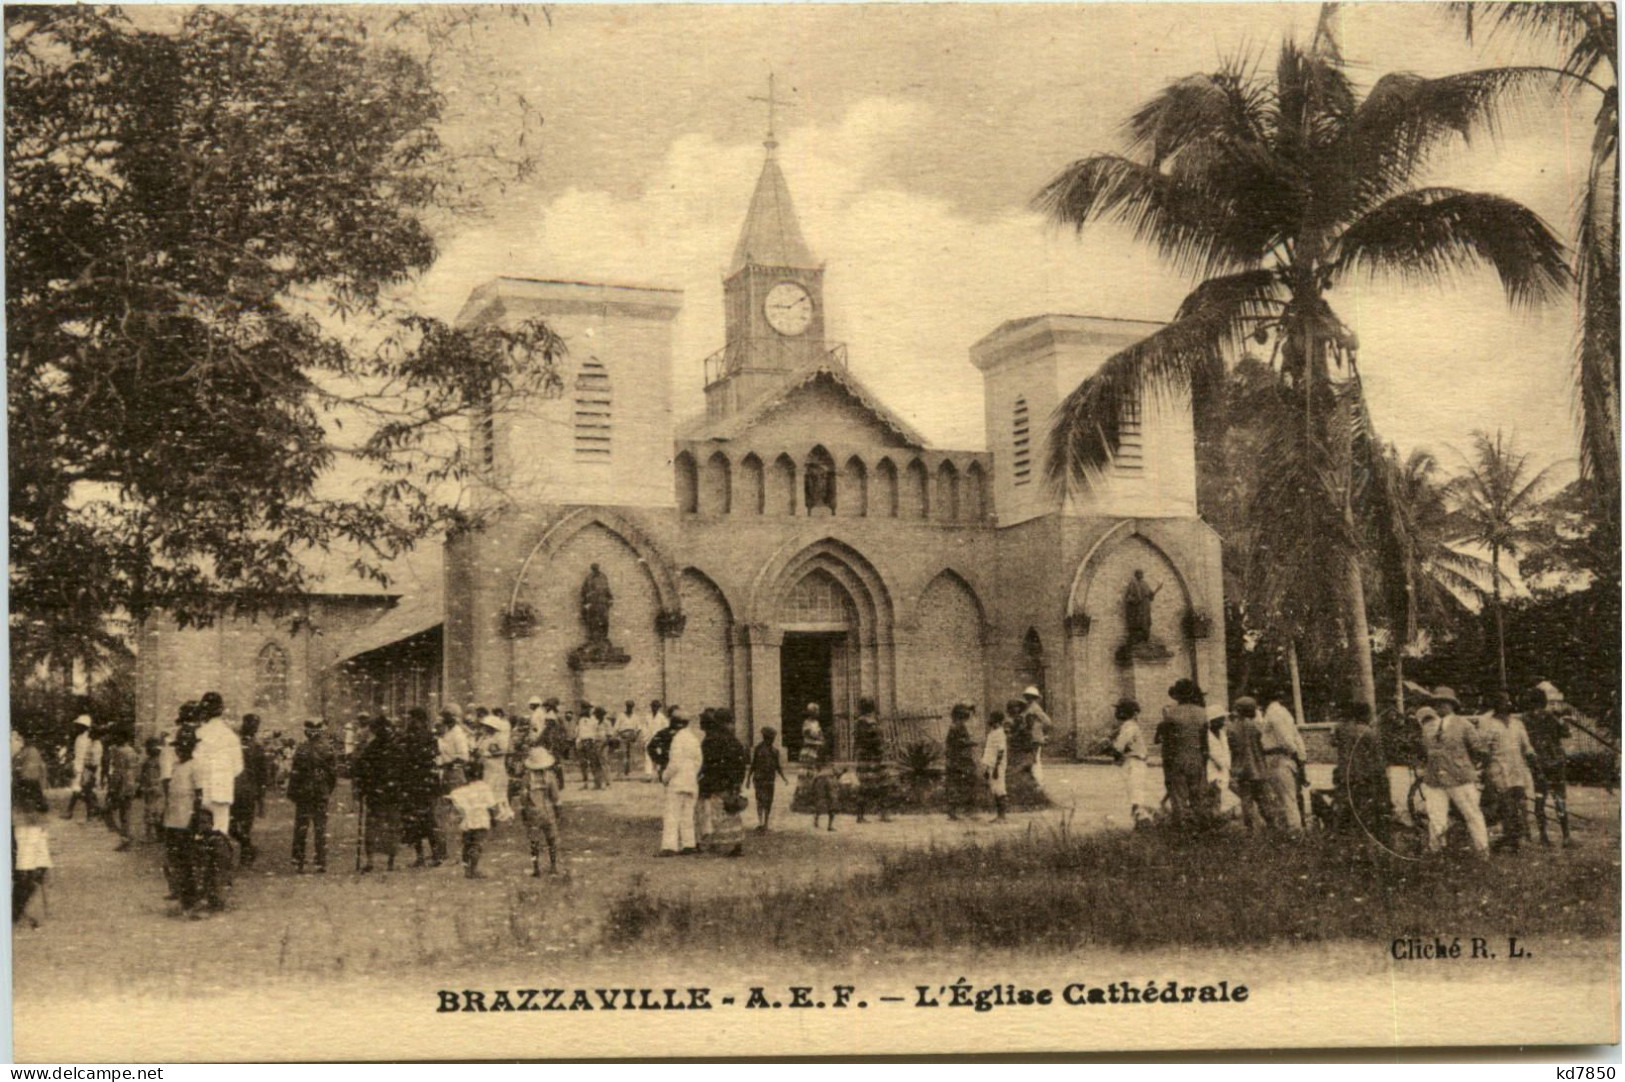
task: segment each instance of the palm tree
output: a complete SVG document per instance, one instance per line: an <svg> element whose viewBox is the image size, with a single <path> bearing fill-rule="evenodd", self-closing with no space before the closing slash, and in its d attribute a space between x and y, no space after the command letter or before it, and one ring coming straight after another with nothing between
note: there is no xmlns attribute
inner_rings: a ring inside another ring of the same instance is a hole
<svg viewBox="0 0 1625 1082"><path fill-rule="evenodd" d="M1606 521L1616 538L1619 524L1620 460L1620 204L1617 138L1619 125L1618 96L1617 10L1612 3L1541 2L1537 3L1459 3L1451 5L1463 20L1469 41L1488 23L1490 35L1501 29L1557 46L1564 54L1563 65L1550 73L1563 89L1583 88L1599 95L1587 181L1576 207L1574 270L1580 293L1577 374L1581 419L1581 476L1596 479Z"/></svg>
<svg viewBox="0 0 1625 1082"><path fill-rule="evenodd" d="M1505 576L1501 563L1503 555L1517 561L1529 541L1538 535L1543 493L1551 466L1531 474L1529 455L1517 451L1498 429L1493 438L1481 430L1473 433L1474 452L1454 492L1458 531L1455 543L1474 545L1489 550L1489 563L1494 570L1490 605L1496 633L1498 689L1504 694L1508 691L1501 587Z"/></svg>
<svg viewBox="0 0 1625 1082"><path fill-rule="evenodd" d="M1261 482L1261 493L1324 568L1328 555L1340 563L1358 698L1374 705L1375 695L1355 513L1354 432L1365 407L1357 378L1357 341L1327 303L1328 293L1360 276L1387 275L1418 283L1439 281L1459 270L1486 264L1496 271L1512 304L1534 304L1559 294L1570 282L1562 244L1532 210L1504 197L1449 188L1411 188L1410 183L1436 150L1496 118L1497 99L1547 76L1511 68L1428 79L1406 73L1383 76L1362 99L1348 79L1326 35L1309 52L1285 42L1271 80L1236 59L1214 74L1192 76L1171 84L1136 111L1125 125L1130 154L1094 154L1065 167L1034 200L1054 221L1079 230L1102 217L1126 223L1181 270L1204 278L1162 329L1111 357L1061 403L1052 422L1047 473L1058 489L1090 484L1115 452L1119 407L1145 392L1190 389L1199 413L1223 377L1224 358L1248 339L1274 343L1271 360L1296 398L1277 475Z"/></svg>
<svg viewBox="0 0 1625 1082"><path fill-rule="evenodd" d="M1372 547L1391 614L1395 653L1396 707L1402 716L1404 709L1404 654L1426 624L1437 627L1458 623L1483 602L1497 573L1489 561L1455 547L1461 526L1453 506L1458 480L1444 477L1439 462L1431 452L1417 447L1403 461L1391 446L1385 451L1372 520Z"/></svg>

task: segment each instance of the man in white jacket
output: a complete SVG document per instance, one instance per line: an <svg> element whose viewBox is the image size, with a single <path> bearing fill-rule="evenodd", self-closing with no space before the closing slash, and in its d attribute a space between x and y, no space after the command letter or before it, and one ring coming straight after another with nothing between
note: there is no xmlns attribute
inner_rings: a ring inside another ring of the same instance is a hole
<svg viewBox="0 0 1625 1082"><path fill-rule="evenodd" d="M229 840L230 815L235 793L236 778L243 771L244 763L239 735L224 719L222 696L212 691L205 694L199 702L200 722L194 756L197 781L203 809L207 814L201 848L202 892L210 912L219 912L225 908L232 866L232 850ZM193 911L194 918L203 915L203 911Z"/></svg>
<svg viewBox="0 0 1625 1082"><path fill-rule="evenodd" d="M96 794L103 749L101 741L97 739L89 709L88 700L82 698L76 702L79 712L73 722L76 734L72 744L73 788L64 818L71 820L77 803L83 801L86 806L86 824L100 812Z"/></svg>
<svg viewBox="0 0 1625 1082"><path fill-rule="evenodd" d="M669 723L675 730L670 744L669 757L661 776L665 789L662 836L660 856L686 855L698 852L695 828L695 814L702 757L700 741L682 717L674 714Z"/></svg>

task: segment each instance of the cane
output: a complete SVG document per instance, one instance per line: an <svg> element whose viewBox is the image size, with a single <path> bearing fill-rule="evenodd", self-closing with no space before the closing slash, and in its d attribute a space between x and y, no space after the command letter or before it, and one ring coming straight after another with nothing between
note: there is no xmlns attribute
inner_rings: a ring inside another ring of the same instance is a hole
<svg viewBox="0 0 1625 1082"><path fill-rule="evenodd" d="M358 873L362 870L366 806L365 798L357 795L357 826L354 861L354 870Z"/></svg>

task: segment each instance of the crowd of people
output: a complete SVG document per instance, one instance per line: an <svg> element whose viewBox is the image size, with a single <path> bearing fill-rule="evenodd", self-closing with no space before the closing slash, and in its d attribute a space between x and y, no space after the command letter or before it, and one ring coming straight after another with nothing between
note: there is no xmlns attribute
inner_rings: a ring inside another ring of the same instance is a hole
<svg viewBox="0 0 1625 1082"><path fill-rule="evenodd" d="M1138 828L1162 819L1176 829L1208 830L1233 817L1248 831L1265 828L1298 834L1312 820L1392 846L1396 823L1390 766L1407 764L1417 772L1426 847L1438 852L1458 824L1474 852L1517 851L1528 836L1527 801L1532 793L1540 841L1551 845L1546 808L1550 802L1565 846L1572 843L1566 791L1570 708L1556 688L1545 682L1525 693L1519 712L1504 695L1483 713L1463 714L1461 700L1450 687L1438 687L1400 723L1378 728L1366 703L1348 703L1331 735L1336 760L1329 792L1311 790L1305 768L1308 755L1298 723L1279 688L1237 698L1228 706L1208 704L1200 686L1183 678L1168 689L1169 700L1148 744L1138 702L1126 697L1117 704L1109 749L1121 767L1131 820ZM1160 746L1166 807L1150 805L1146 793L1146 771L1150 745ZM1492 824L1501 828L1493 847L1488 836Z"/></svg>
<svg viewBox="0 0 1625 1082"><path fill-rule="evenodd" d="M664 789L658 856L745 853L744 813L754 804L757 832L770 830L780 782L791 783L776 729L763 726L752 749L740 743L731 710L706 707L694 722L680 706L626 701L620 711L584 702L564 710L556 698L534 698L523 708L409 709L401 720L364 713L332 735L322 720L307 721L300 743L276 733L262 739L256 714L228 721L222 697L212 691L180 708L172 725L139 744L127 728L97 726L82 704L69 748L73 785L63 817L102 821L127 851L139 835L162 847L165 882L176 914L203 919L226 908L234 869L256 861L254 830L268 793L282 791L294 808L291 858L296 874L324 874L329 868L328 804L344 777L350 779L357 811L356 872L393 871L404 850L418 869L448 862L448 837L460 836L460 866L467 879L486 878L480 863L492 831L522 830L532 876L558 872L567 768L573 763L583 791L638 777ZM1178 830L1208 830L1232 818L1244 828L1298 833L1313 820L1390 845L1397 829L1389 767L1406 762L1416 770L1428 849L1442 848L1453 827L1477 853L1490 852L1489 828L1501 828L1493 848L1515 851L1528 837L1526 807L1531 793L1541 842L1548 843L1548 804L1566 846L1571 840L1566 781L1569 707L1548 683L1528 691L1518 712L1505 698L1480 714L1464 714L1456 692L1441 686L1399 727L1374 725L1369 706L1352 704L1331 735L1336 761L1330 792L1309 790L1303 733L1279 688L1212 706L1197 683L1183 678L1168 688L1170 703L1149 735L1133 698L1118 701L1108 749L1120 765L1131 821L1137 828L1161 821ZM974 703L954 704L943 741L942 795L949 820L965 820L990 804L995 823L1005 821L1013 772L1043 789L1043 752L1053 730L1038 687L1029 687L977 727ZM800 720L797 780L814 829L834 831L841 812L888 821L896 805L896 758L872 700L862 699L844 757L834 727L813 702ZM13 923L24 919L50 868L47 760L26 725L13 728ZM1160 749L1165 797L1155 806L1147 797L1147 764L1153 747Z"/></svg>

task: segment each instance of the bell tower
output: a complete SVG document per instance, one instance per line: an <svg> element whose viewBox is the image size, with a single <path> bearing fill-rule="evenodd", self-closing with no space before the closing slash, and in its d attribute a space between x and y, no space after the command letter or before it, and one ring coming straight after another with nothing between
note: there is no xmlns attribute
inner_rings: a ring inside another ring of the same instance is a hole
<svg viewBox="0 0 1625 1082"><path fill-rule="evenodd" d="M776 96L773 78L770 74L768 96L751 99L768 104L768 132L763 145L767 153L724 282L725 318L725 346L706 361L707 415L715 420L735 412L780 384L788 373L823 359L826 354L823 267L815 261L802 234L776 153L778 146L774 130L776 107L790 104Z"/></svg>

